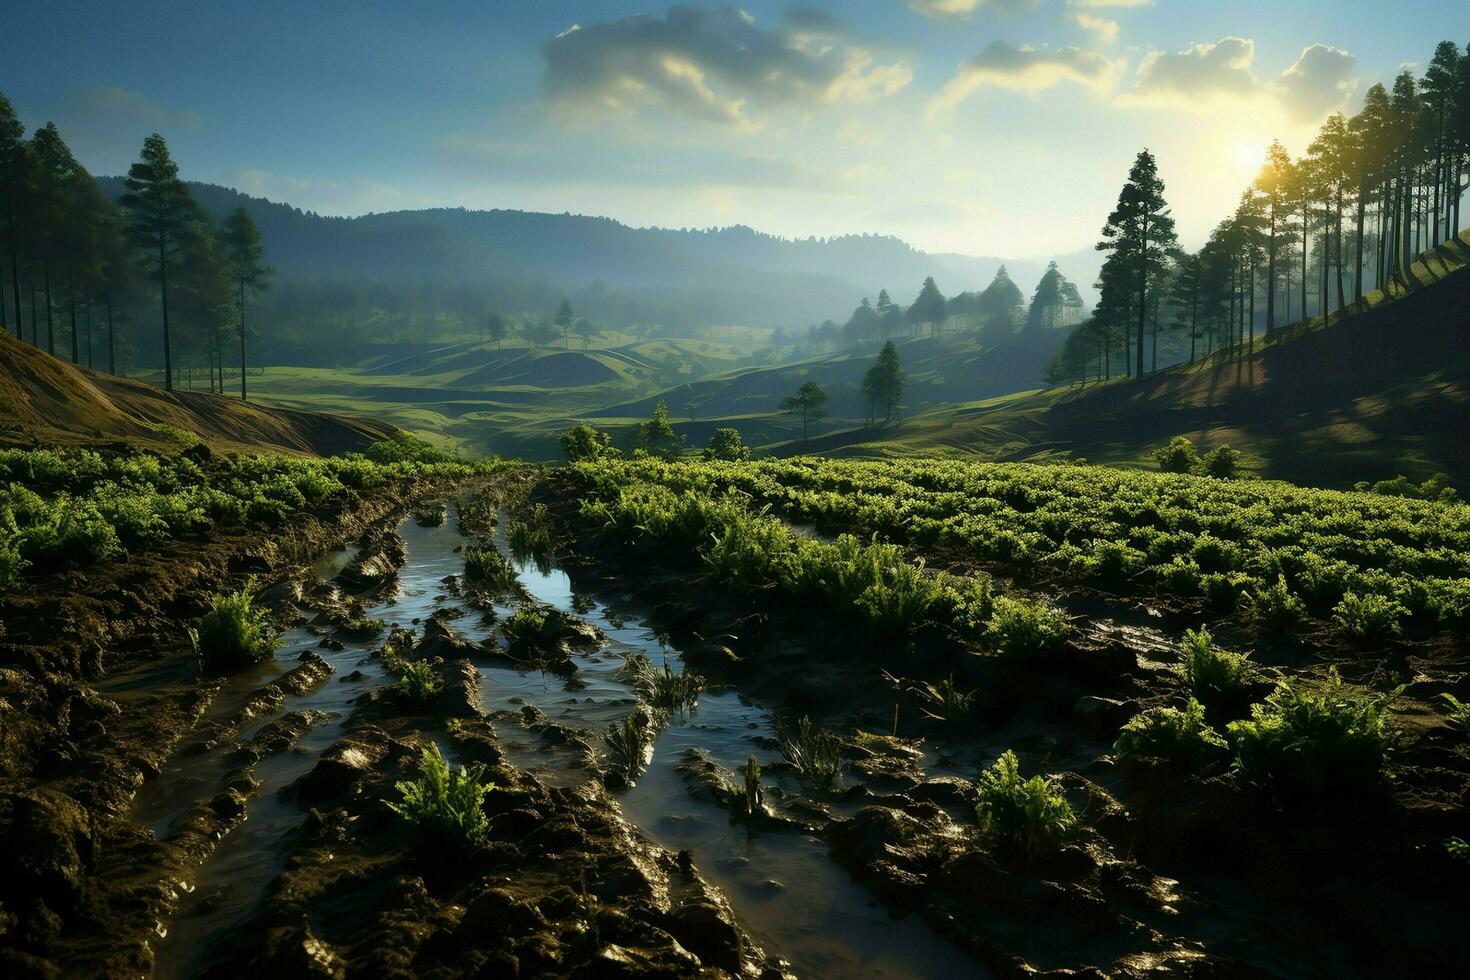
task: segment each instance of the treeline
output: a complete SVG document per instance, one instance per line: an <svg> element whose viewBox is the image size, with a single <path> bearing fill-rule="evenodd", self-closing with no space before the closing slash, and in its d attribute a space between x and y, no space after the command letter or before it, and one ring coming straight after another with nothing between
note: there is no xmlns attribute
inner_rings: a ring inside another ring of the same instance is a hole
<svg viewBox="0 0 1470 980"><path fill-rule="evenodd" d="M226 366L238 363L241 398L246 397L247 311L250 298L267 286L272 272L265 264L260 235L248 212L240 207L217 226L193 199L161 135L148 136L125 182L126 191L115 204L73 155L54 124L48 123L27 139L10 102L0 94L0 211L6 223L7 269L0 290L0 326L35 345L78 364L117 373L120 355L129 360L145 318L153 323L162 353L164 387L173 390L180 362L206 365L210 390L224 391Z"/></svg>
<svg viewBox="0 0 1470 980"><path fill-rule="evenodd" d="M1046 369L1052 383L1107 379L1119 372L1140 375L1158 368L1162 347L1164 361L1193 360L1227 347L1242 354L1254 348L1258 326L1270 334L1286 324L1365 307L1370 291L1407 291L1418 287L1412 269L1416 256L1460 235L1462 198L1470 184L1470 52L1448 41L1439 44L1421 79L1402 71L1389 89L1378 83L1367 91L1362 109L1350 118L1338 113L1328 118L1304 156L1294 161L1278 141L1267 150L1263 169L1243 193L1235 212L1222 221L1197 253L1180 250L1154 157L1146 149L1138 155L1097 248L1108 253L1097 284L1101 297L1093 316L1072 332Z"/></svg>
<svg viewBox="0 0 1470 980"><path fill-rule="evenodd" d="M831 320L807 328L804 346L807 351L875 346L901 336L915 337L927 330L930 336L940 337L946 328L955 334L978 334L991 343L1023 342L1044 336L1043 331L1064 327L1080 319L1084 303L1075 285L1064 276L1053 261L1039 280L1029 305L1003 264L984 291L966 291L946 299L931 276L926 278L913 304L906 308L893 303L886 288L879 291L876 305L865 296L846 322L840 326Z"/></svg>

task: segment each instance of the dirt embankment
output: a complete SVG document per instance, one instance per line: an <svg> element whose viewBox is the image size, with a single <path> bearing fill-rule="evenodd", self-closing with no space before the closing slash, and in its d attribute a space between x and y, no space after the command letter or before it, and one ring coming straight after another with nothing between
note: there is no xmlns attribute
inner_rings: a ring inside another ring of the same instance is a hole
<svg viewBox="0 0 1470 980"><path fill-rule="evenodd" d="M275 450L301 455L328 455L357 451L394 433L394 427L378 420L261 405L232 396L188 391L167 392L147 384L73 366L7 334L0 334L0 444L27 445L84 444L121 440L145 448L175 448L178 443L158 426L170 426L196 434L216 450Z"/></svg>

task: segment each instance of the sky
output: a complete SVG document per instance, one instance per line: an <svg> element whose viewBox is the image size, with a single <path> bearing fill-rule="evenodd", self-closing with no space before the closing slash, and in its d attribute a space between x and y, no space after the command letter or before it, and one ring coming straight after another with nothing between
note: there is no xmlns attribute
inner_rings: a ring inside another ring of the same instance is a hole
<svg viewBox="0 0 1470 980"><path fill-rule="evenodd" d="M1366 87L1428 60L1438 40L1470 41L1470 3L1385 0L814 0L733 5L513 0L396 3L49 0L9 7L0 86L29 128L54 120L82 163L96 174L122 174L149 132L164 133L186 178L222 184L322 214L349 215L421 207L507 208L606 215L636 226L703 227L741 224L788 237L892 233L925 250L1022 258L1063 254L1091 246L1139 149L1155 152L1184 245L1196 247L1235 203L1273 138L1297 154L1330 112L1357 110Z"/></svg>

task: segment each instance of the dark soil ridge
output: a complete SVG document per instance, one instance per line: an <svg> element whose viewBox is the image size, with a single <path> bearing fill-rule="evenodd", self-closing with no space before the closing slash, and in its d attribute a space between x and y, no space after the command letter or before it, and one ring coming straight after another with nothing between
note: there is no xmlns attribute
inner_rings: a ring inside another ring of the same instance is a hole
<svg viewBox="0 0 1470 980"><path fill-rule="evenodd" d="M16 976L147 975L152 965L151 940L196 867L245 816L245 803L255 788L249 772L261 755L286 750L294 737L241 748L241 765L215 798L200 804L173 825L163 839L128 821L129 804L145 781L155 777L197 727L220 689L220 680L198 675L183 624L204 610L209 596L236 587L249 575L280 597L269 585L301 574L308 559L400 520L416 502L443 489L432 481L415 481L339 498L315 514L294 515L288 525L254 524L221 529L207 538L174 541L162 549L130 556L112 566L48 576L22 594L0 597L0 863L0 973ZM247 713L276 710L291 695L323 681L331 669L312 654L302 666L260 689L246 706ZM134 690L98 691L99 679L142 666L146 679ZM232 734L223 730L203 734L202 741ZM288 618L300 611L281 601Z"/></svg>
<svg viewBox="0 0 1470 980"><path fill-rule="evenodd" d="M1470 947L1455 925L1469 912L1470 874L1444 857L1439 841L1452 832L1464 836L1470 793L1470 755L1430 704L1443 692L1470 693L1465 658L1446 647L1386 654L1359 674L1397 662L1414 678L1394 706L1401 733L1386 790L1377 798L1329 798L1312 803L1275 799L1214 769L1195 777L1166 765L1116 764L1109 753L1119 726L1141 708L1179 701L1175 672L1129 646L1126 633L1075 638L1065 653L1012 670L992 657L972 656L952 638L924 629L907 645L876 645L772 590L741 597L648 546L607 548L575 520L575 488L552 479L534 493L561 526L559 559L592 595L603 591L644 606L652 624L667 631L691 665L790 712L886 731L895 695L878 678L881 668L935 682L953 674L959 686L979 690L978 725L960 738L990 755L1014 745L1027 771L1059 771L1094 841L1063 870L1009 865L998 855L956 847L974 804L945 789L941 816L920 772L849 819L835 818L824 831L837 857L897 911L914 911L1002 974L1051 967L1140 975L1155 967L1196 975L1382 975L1383 971L1439 971L1470 958ZM1125 923L1146 920L1135 903L1152 895L1169 908L1163 926L1137 932ZM903 731L942 737L942 728L913 714L902 721ZM1155 889L1146 870L1128 855L1185 884ZM1118 932L1145 940L1143 949L1119 948ZM1190 875L1205 883L1203 893L1190 888ZM1116 959L1088 958L1110 948Z"/></svg>

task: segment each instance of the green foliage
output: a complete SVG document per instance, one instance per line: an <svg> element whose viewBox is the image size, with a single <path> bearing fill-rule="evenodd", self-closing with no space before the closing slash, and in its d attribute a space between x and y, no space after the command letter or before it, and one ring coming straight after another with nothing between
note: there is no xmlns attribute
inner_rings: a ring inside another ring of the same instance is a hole
<svg viewBox="0 0 1470 980"><path fill-rule="evenodd" d="M1189 474L1200 472L1203 462L1195 446L1186 436L1174 436L1166 446L1154 450L1153 456L1161 471L1168 473Z"/></svg>
<svg viewBox="0 0 1470 980"><path fill-rule="evenodd" d="M663 458L672 458L678 456L682 450L685 440L684 436L677 434L673 428L665 401L659 400L656 404L650 419L638 425L635 431L634 442L636 446L653 456Z"/></svg>
<svg viewBox="0 0 1470 980"><path fill-rule="evenodd" d="M644 653L635 653L627 656L617 673L618 678L633 687L640 697L661 715L685 713L696 705L704 687L704 679L686 668L677 673L666 663L660 667L655 667Z"/></svg>
<svg viewBox="0 0 1470 980"><path fill-rule="evenodd" d="M1367 647L1377 646L1401 636L1401 620L1406 611L1402 605L1387 596L1370 594L1363 597L1349 591L1333 611L1333 621L1357 644Z"/></svg>
<svg viewBox="0 0 1470 980"><path fill-rule="evenodd" d="M1225 479L1234 478L1238 475L1241 453L1226 444L1222 444L1206 454L1202 461L1203 471L1208 476Z"/></svg>
<svg viewBox="0 0 1470 980"><path fill-rule="evenodd" d="M745 765L739 772L742 778L742 784L728 786L729 804L734 816L748 818L756 817L764 812L764 792L761 785L761 768L753 755L749 755Z"/></svg>
<svg viewBox="0 0 1470 980"><path fill-rule="evenodd" d="M608 456L618 455L617 450L612 447L610 434L595 428L585 421L561 433L558 440L563 454L569 463L592 461Z"/></svg>
<svg viewBox="0 0 1470 980"><path fill-rule="evenodd" d="M1251 596L1249 606L1252 617L1264 627L1278 633L1289 633L1301 627L1306 621L1308 616L1305 604L1288 587L1284 576L1279 576L1275 583L1260 590Z"/></svg>
<svg viewBox="0 0 1470 980"><path fill-rule="evenodd" d="M625 717L621 723L610 723L603 739L613 760L614 770L631 784L644 772L652 758L655 731L637 711Z"/></svg>
<svg viewBox="0 0 1470 980"><path fill-rule="evenodd" d="M400 463L439 464L452 464L456 462L455 457L436 448L427 442L406 432L398 430L390 438L376 442L367 447L363 454L369 460L380 465Z"/></svg>
<svg viewBox="0 0 1470 980"><path fill-rule="evenodd" d="M504 631L511 646L523 648L534 645L543 633L546 622L544 612L531 606L522 606L502 624Z"/></svg>
<svg viewBox="0 0 1470 980"><path fill-rule="evenodd" d="M1042 856L1054 851L1075 834L1077 822L1074 812L1053 781L1038 775L1025 779L1020 775L1019 762L1014 752L1007 749L991 768L982 773L978 782L977 820L982 830L997 841L1023 850L1033 856Z"/></svg>
<svg viewBox="0 0 1470 980"><path fill-rule="evenodd" d="M1124 725L1114 745L1114 752L1121 758L1132 756L1148 756L1195 764L1223 755L1229 750L1226 741L1206 723L1204 705L1191 697L1185 708L1163 707L1152 708L1138 714Z"/></svg>
<svg viewBox="0 0 1470 980"><path fill-rule="evenodd" d="M1243 776L1257 783L1316 791L1328 787L1377 782L1395 731L1388 703L1398 692L1389 695L1359 694L1346 687L1333 667L1324 683L1316 685L1300 680L1282 681L1265 701L1252 707L1252 719L1230 723L1229 735L1236 748L1236 766Z"/></svg>
<svg viewBox="0 0 1470 980"><path fill-rule="evenodd" d="M809 717L804 716L798 723L794 733L781 724L777 728L777 738L782 756L796 771L802 782L821 789L830 789L840 775L841 767L841 741L835 734L817 727Z"/></svg>
<svg viewBox="0 0 1470 980"><path fill-rule="evenodd" d="M341 623L339 630L352 639L365 642L376 639L387 627L387 622L380 618L370 618L359 616Z"/></svg>
<svg viewBox="0 0 1470 980"><path fill-rule="evenodd" d="M711 435L709 443L702 453L702 458L706 460L729 461L741 461L749 458L751 450L744 442L738 429L725 427L715 429Z"/></svg>
<svg viewBox="0 0 1470 980"><path fill-rule="evenodd" d="M214 596L210 601L210 608L196 623L198 653L203 664L208 670L233 671L267 660L279 644L265 611L254 606L250 592L254 582L247 582L244 588L236 592Z"/></svg>
<svg viewBox="0 0 1470 980"><path fill-rule="evenodd" d="M450 847L458 851L472 851L483 847L487 840L489 823L482 806L485 797L497 787L485 780L483 766L462 766L453 771L435 744L423 751L420 767L421 776L417 781L396 783L396 787L402 798L400 803L386 802L387 806L405 820L425 845Z"/></svg>
<svg viewBox="0 0 1470 980"><path fill-rule="evenodd" d="M1002 656L1024 658L1055 652L1063 645L1073 632L1073 626L1065 614L1058 610L1040 603L1000 596L994 600L995 612L988 626L990 640L994 650Z"/></svg>
<svg viewBox="0 0 1470 980"><path fill-rule="evenodd" d="M463 550L466 576L476 583L492 591L502 593L512 591L517 587L518 581L515 570L499 551L492 544L483 546L467 545Z"/></svg>
<svg viewBox="0 0 1470 980"><path fill-rule="evenodd" d="M1455 488L1449 484L1447 474L1437 473L1416 485L1403 475L1374 483L1360 482L1354 485L1357 491L1444 503L1454 503L1459 501L1459 496Z"/></svg>
<svg viewBox="0 0 1470 980"><path fill-rule="evenodd" d="M911 688L919 697L923 705L923 711L926 716L941 722L952 722L961 720L968 716L973 708L976 690L965 691L958 687L952 675L936 684L931 682L921 683Z"/></svg>
<svg viewBox="0 0 1470 980"><path fill-rule="evenodd" d="M549 556L552 548L552 543L549 530L542 521L533 517L530 521L513 520L507 532L507 540L513 555L519 560Z"/></svg>
<svg viewBox="0 0 1470 980"><path fill-rule="evenodd" d="M1470 864L1470 844L1460 837L1449 837L1443 843L1447 855L1458 862Z"/></svg>
<svg viewBox="0 0 1470 980"><path fill-rule="evenodd" d="M1187 630L1184 635L1180 673L1185 686L1194 699L1211 706L1230 703L1241 698L1255 672L1247 655L1225 651L1215 646L1211 634L1203 627L1198 630Z"/></svg>
<svg viewBox="0 0 1470 980"><path fill-rule="evenodd" d="M413 661L404 663L397 687L397 692L400 699L407 704L422 709L432 706L444 688L444 681L438 672L426 661Z"/></svg>
<svg viewBox="0 0 1470 980"><path fill-rule="evenodd" d="M1462 702L1453 695L1445 692L1441 696L1449 706L1449 721L1451 725L1463 733L1470 734L1470 704Z"/></svg>

